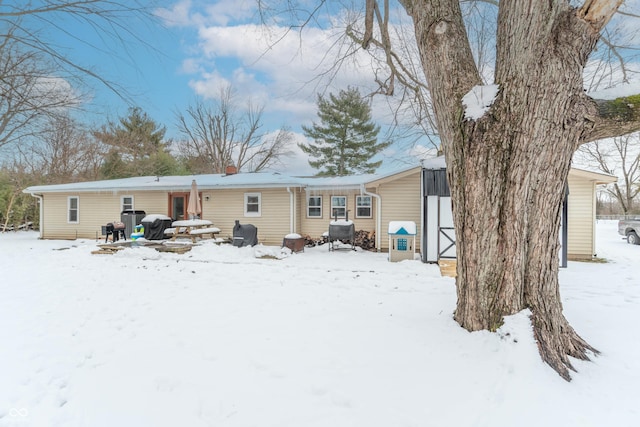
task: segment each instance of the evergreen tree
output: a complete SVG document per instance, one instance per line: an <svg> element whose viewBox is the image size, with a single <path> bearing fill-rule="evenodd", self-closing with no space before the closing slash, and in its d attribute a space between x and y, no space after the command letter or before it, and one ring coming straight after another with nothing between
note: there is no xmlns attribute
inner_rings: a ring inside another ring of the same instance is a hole
<svg viewBox="0 0 640 427"><path fill-rule="evenodd" d="M361 96L358 89L350 88L346 90L341 90L337 96L330 94L328 100L319 94L317 103L320 124L315 123L310 127L302 126L306 137L311 138L314 142L307 144L298 144L302 151L310 155L309 164L314 168L319 170L318 176L342 176L354 173L373 173L381 165L382 161L370 161L374 156L390 145L390 142L377 143L377 138L380 128L371 121L371 109L369 105Z"/></svg>
<svg viewBox="0 0 640 427"><path fill-rule="evenodd" d="M108 179L128 177L133 176L179 174L183 169L179 163L169 152L169 142L164 140L166 128L158 124L139 108L130 108L128 116L120 119L118 123L110 122L99 130L94 132L94 136L101 142L109 147L101 172L103 177Z"/></svg>

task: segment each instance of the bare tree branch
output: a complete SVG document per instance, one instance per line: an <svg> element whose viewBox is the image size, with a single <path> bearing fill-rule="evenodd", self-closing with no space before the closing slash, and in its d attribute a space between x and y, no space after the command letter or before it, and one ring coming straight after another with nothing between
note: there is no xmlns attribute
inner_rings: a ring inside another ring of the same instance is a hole
<svg viewBox="0 0 640 427"><path fill-rule="evenodd" d="M239 113L236 108L231 87L221 89L219 102L212 106L199 101L187 108L186 114L177 113L178 128L185 138L181 143L181 151L186 158L191 160L193 171L203 173L224 173L227 166L235 165L239 171L244 170L255 172L266 168L275 163L288 154L288 144L292 135L284 128L275 137L267 138L261 132L262 107L254 107L250 103L244 113Z"/></svg>
<svg viewBox="0 0 640 427"><path fill-rule="evenodd" d="M0 33L0 39L12 38L14 42L22 46L22 50L38 52L48 61L56 64L59 68L57 75L80 83L86 78L97 81L129 103L133 103L125 88L117 81L94 70L80 60L71 58L65 49L70 47L53 40L47 36L52 29L57 31L75 43L79 42L94 50L102 49L91 42L91 37L81 31L91 29L106 45L117 45L118 49L109 50L108 55L121 55L130 53L129 45L132 41L162 55L160 49L153 46L144 39L146 34L143 30L157 23L153 15L154 4L157 0L144 1L140 0L51 0L42 3L24 2L14 2L9 6L0 8L0 22L3 28L9 28L8 33ZM131 62L135 64L135 58L131 55Z"/></svg>
<svg viewBox="0 0 640 427"><path fill-rule="evenodd" d="M625 135L640 130L640 95L633 95L635 96L623 97L612 100L595 100L595 113L588 118L593 125L590 129L586 131L586 137L585 142L589 142L607 138Z"/></svg>

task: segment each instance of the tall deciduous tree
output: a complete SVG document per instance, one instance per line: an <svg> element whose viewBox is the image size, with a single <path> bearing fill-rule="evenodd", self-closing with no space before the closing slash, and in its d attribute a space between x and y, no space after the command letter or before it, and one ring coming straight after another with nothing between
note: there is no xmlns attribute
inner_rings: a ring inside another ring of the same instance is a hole
<svg viewBox="0 0 640 427"><path fill-rule="evenodd" d="M184 137L180 144L180 151L189 164L189 169L194 173L225 173L226 166L235 166L238 171L256 172L277 164L282 158L290 153L289 146L292 136L288 129L282 128L274 134L266 135L262 132L262 108L257 108L249 103L244 111L240 111L235 101L232 88L228 86L221 89L218 100L209 104L199 101L188 107L186 113L177 113L178 128Z"/></svg>
<svg viewBox="0 0 640 427"><path fill-rule="evenodd" d="M99 178L99 172L105 156L105 147L93 138L87 130L77 121L70 117L62 114L49 120L44 128L40 138L31 142L29 147L19 149L21 154L19 163L25 166L25 171L30 174L32 178L44 184L57 184L87 180L94 180Z"/></svg>
<svg viewBox="0 0 640 427"><path fill-rule="evenodd" d="M38 225L37 207L36 200L30 196L22 193L22 190L27 186L34 183L33 176L26 169L24 165L14 161L11 165L7 164L0 166L0 231L6 231L9 225L16 227L30 221Z"/></svg>
<svg viewBox="0 0 640 427"><path fill-rule="evenodd" d="M560 0L536 1L503 0L491 3L497 7L494 82L497 87L496 97L485 105L486 111L481 117L464 114L471 101L465 96L484 83L475 60L459 0L397 0L413 22L416 42L427 84L437 127L446 159L457 239L457 306L453 318L467 330L496 330L503 323L503 317L526 309L530 310L534 334L542 358L568 381L573 367L570 358L585 359L597 351L576 333L562 313L558 274L559 233L562 201L573 154L582 143L627 134L640 129L640 95L609 101L592 99L584 91L584 70L604 28L622 4L623 0L583 0L579 2ZM390 36L389 1L366 0L365 24L361 39L363 48L376 49L387 59L389 73L403 74ZM303 26L312 21L306 17L301 20ZM299 11L287 1L290 11Z"/></svg>
<svg viewBox="0 0 640 427"><path fill-rule="evenodd" d="M563 315L558 282L560 212L572 156L580 144L600 138L627 133L640 128L640 98L630 98L621 103L597 102L586 95L583 88L583 70L602 30L621 4L622 0L587 0L577 8L562 0L543 2L499 1L494 82L500 89L485 115L475 119L465 118L463 97L483 81L473 59L458 0L420 1L400 0L413 20L418 46L433 102L438 129L444 148L451 191L457 240L457 306L454 318L467 330L498 329L505 316L529 308L536 339L543 359L568 380L573 367L569 358L588 359L588 353L597 351L577 334Z"/></svg>
<svg viewBox="0 0 640 427"><path fill-rule="evenodd" d="M0 148L15 145L21 140L39 138L49 120L53 119L68 108L76 106L78 101L73 95L63 80L55 78L55 67L48 63L40 52L28 52L14 37L12 31L0 38Z"/></svg>
<svg viewBox="0 0 640 427"><path fill-rule="evenodd" d="M309 165L319 170L318 175L341 176L357 173L373 173L381 165L382 161L372 161L373 157L389 146L390 142L378 143L377 138L380 127L372 122L370 105L362 97L358 89L353 88L346 90L341 90L338 95L330 94L328 99L319 94L317 100L319 123L314 122L312 126L302 126L305 135L314 142L298 144L302 151L310 155Z"/></svg>
<svg viewBox="0 0 640 427"><path fill-rule="evenodd" d="M126 91L117 81L96 71L91 65L82 62L82 58L72 57L69 50L70 46L79 42L84 44L90 50L100 50L115 56L130 50L130 43L151 48L144 39L155 20L154 13L155 7L163 0L57 0L35 1L9 0L1 2L0 11L0 42L10 39L18 45L21 51L36 53L55 65L57 77L80 84L87 79L96 80L124 98L128 98Z"/></svg>

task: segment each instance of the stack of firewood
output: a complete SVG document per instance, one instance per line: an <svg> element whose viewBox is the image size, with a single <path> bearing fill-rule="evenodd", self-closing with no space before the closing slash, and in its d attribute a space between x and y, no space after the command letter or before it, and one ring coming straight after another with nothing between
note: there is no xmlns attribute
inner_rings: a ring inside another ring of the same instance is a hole
<svg viewBox="0 0 640 427"><path fill-rule="evenodd" d="M358 230L360 231L356 231L354 241L354 246L358 246L365 250L372 251L376 249L375 244L375 231ZM310 247L319 246L328 243L328 236L324 236L320 238L315 239L308 235L304 236L304 238L306 247Z"/></svg>
<svg viewBox="0 0 640 427"><path fill-rule="evenodd" d="M307 235L305 237L304 235L305 245L307 247L313 247L319 245L321 245L325 243L324 239L313 239L311 236Z"/></svg>
<svg viewBox="0 0 640 427"><path fill-rule="evenodd" d="M365 250L371 251L376 249L375 246L375 232L373 231L370 232L365 230L360 230L355 233L354 245L360 247Z"/></svg>

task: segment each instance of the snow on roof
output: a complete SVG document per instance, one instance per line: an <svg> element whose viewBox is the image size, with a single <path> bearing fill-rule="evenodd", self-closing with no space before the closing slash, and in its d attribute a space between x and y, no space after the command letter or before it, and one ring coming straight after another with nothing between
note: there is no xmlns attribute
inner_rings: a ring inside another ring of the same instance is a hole
<svg viewBox="0 0 640 427"><path fill-rule="evenodd" d="M153 222L158 219L161 220L171 220L171 217L161 214L149 214L144 217L141 221L142 222Z"/></svg>
<svg viewBox="0 0 640 427"><path fill-rule="evenodd" d="M439 156L434 158L424 159L422 162L422 167L426 169L446 169L446 165L445 158L444 156Z"/></svg>
<svg viewBox="0 0 640 427"><path fill-rule="evenodd" d="M390 221L389 223L388 234L409 235L417 235L416 228L416 223L412 221Z"/></svg>
<svg viewBox="0 0 640 427"><path fill-rule="evenodd" d="M589 180L594 182L597 184L607 184L612 183L618 181L618 177L614 175L606 174L602 172L594 171L582 168L572 167L569 173L569 175Z"/></svg>
<svg viewBox="0 0 640 427"><path fill-rule="evenodd" d="M339 219L338 220L334 220L330 221L330 225L351 225L353 224L353 220Z"/></svg>
<svg viewBox="0 0 640 427"><path fill-rule="evenodd" d="M46 192L98 191L139 190L180 190L189 189L193 180L195 180L200 190L206 189L261 186L259 187L283 187L300 185L297 179L276 173L240 173L232 175L215 174L176 176L149 176L107 180L54 185L34 186L27 188L25 192L33 193Z"/></svg>
<svg viewBox="0 0 640 427"><path fill-rule="evenodd" d="M331 189L339 187L348 188L356 188L374 180L404 172L406 170L400 170L385 175L367 174L336 177L295 177L273 172L239 173L231 175L217 174L177 176L150 176L53 185L30 186L22 192L34 194L61 192L96 192L119 191L147 191L151 190L164 191L187 191L191 186L192 180L196 181L199 190L208 190L222 188L264 188L305 187L313 189Z"/></svg>

